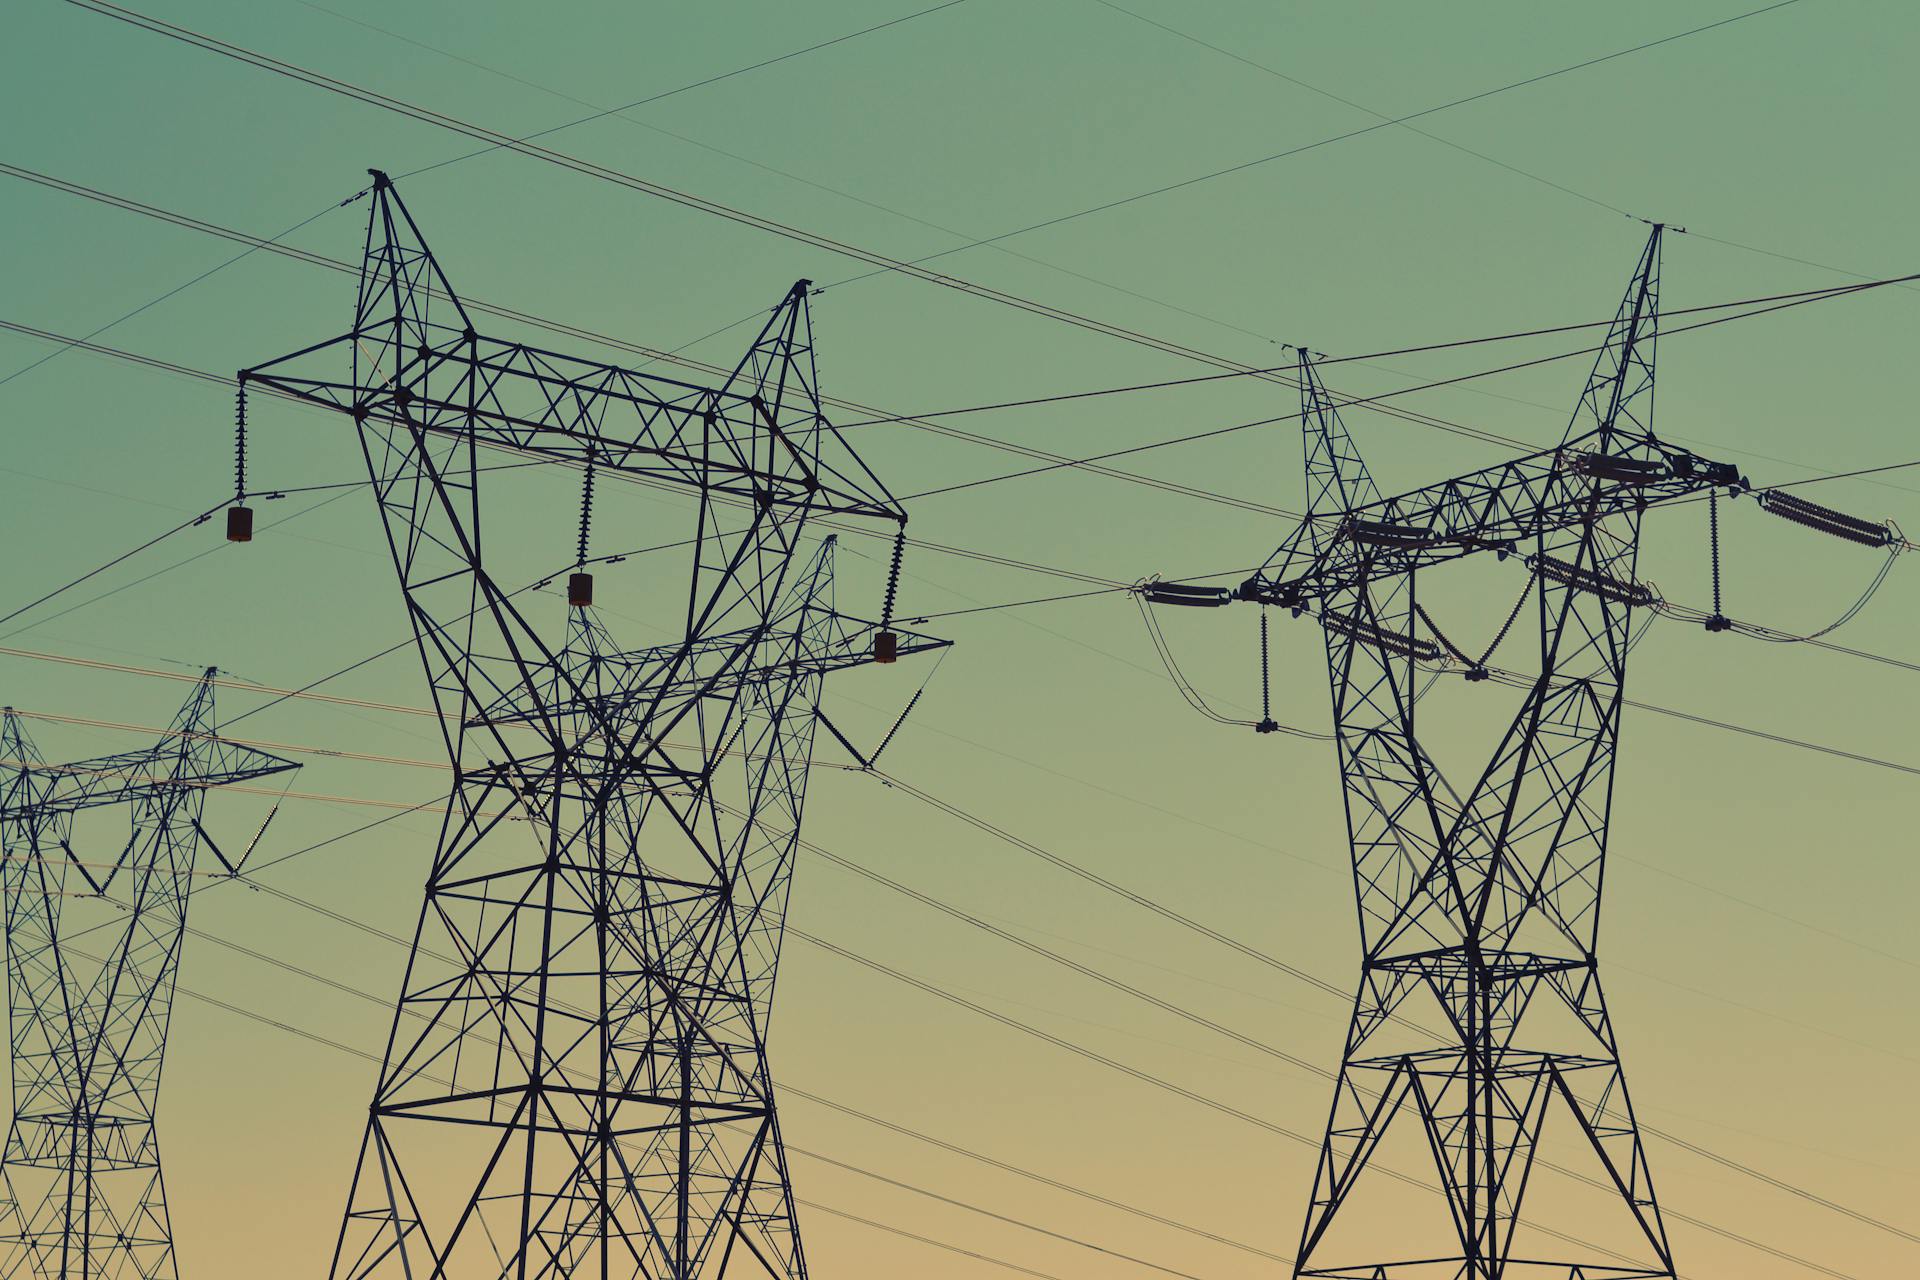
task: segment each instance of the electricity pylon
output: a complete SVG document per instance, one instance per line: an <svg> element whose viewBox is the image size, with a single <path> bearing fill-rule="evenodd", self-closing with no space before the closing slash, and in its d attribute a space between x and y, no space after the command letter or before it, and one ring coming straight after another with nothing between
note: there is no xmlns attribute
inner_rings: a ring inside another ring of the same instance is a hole
<svg viewBox="0 0 1920 1280"><path fill-rule="evenodd" d="M1655 594L1635 577L1641 518L1649 506L1747 485L1735 468L1662 443L1651 430L1662 230L1654 227L1560 446L1396 497L1383 497L1305 352L1301 383L1308 514L1257 574L1233 591L1157 583L1147 597L1184 606L1244 600L1316 615L1324 630L1338 759L1363 944L1362 973L1295 1267L1295 1276L1366 1280L1640 1280L1673 1276L1673 1262L1602 990L1597 953L1599 913L1628 652ZM1444 776L1419 735L1420 669L1453 664L1472 682L1495 674L1437 633L1415 589L1421 571L1487 553L1524 562L1538 639L1538 673L1500 679L1525 691L1488 761L1461 792ZM1537 1171L1548 1165L1583 1176L1614 1208L1597 1212L1588 1196L1575 1227L1613 1214L1618 1243L1596 1244L1542 1219ZM1411 1178L1377 1159L1384 1142L1401 1130L1432 1164L1433 1180ZM1394 1200L1396 1179L1438 1189L1447 1212L1418 1225L1420 1205Z"/></svg>
<svg viewBox="0 0 1920 1280"><path fill-rule="evenodd" d="M765 1043L822 679L831 671L944 644L890 628L892 583L879 625L834 612L831 538L809 560L802 539L824 516L875 521L895 532L895 572L906 513L825 420L815 386L806 281L793 286L726 382L706 388L478 335L389 180L377 173L353 330L242 374L242 381L341 411L355 420L455 777L332 1268L334 1280L582 1276L685 1280L735 1275L801 1280L806 1271ZM595 609L585 538L596 474L696 494L690 586L673 640L622 651ZM558 639L524 615L482 551L479 455L487 446L584 470L584 497L567 624Z"/></svg>
<svg viewBox="0 0 1920 1280"><path fill-rule="evenodd" d="M27 1280L106 1277L174 1280L176 1265L155 1125L162 1065L198 847L204 842L229 873L237 869L207 834L202 815L208 789L296 769L290 761L221 739L215 734L213 671L208 670L159 742L151 748L63 765L46 765L11 707L0 714L0 855L3 867L13 1113L0 1168L0 1277ZM99 832L106 815L86 812L117 806L129 811L130 826Z"/></svg>

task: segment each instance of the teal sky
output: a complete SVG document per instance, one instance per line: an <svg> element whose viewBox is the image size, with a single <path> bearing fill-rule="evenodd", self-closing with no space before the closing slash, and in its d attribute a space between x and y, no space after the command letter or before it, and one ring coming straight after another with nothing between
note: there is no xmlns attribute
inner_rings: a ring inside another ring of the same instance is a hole
<svg viewBox="0 0 1920 1280"><path fill-rule="evenodd" d="M1282 364L1288 342L1343 356L1609 317L1652 218L1670 222L1664 301L1670 309L1920 271L1911 237L1920 9L1870 0L1802 0L1775 11L1420 119L1235 173L938 260L940 271L1241 362ZM1272 5L1239 0L967 0L933 14L544 138L564 152L899 259L934 253L1444 103L1742 13L1754 3ZM1642 713L1626 725L1603 955L1635 1100L1648 1123L1864 1213L1916 1231L1913 773ZM1334 767L1325 743L1219 727L1184 706L1121 594L930 623L958 641L887 757L900 778L1345 989L1358 961ZM861 263L514 154L496 153L407 178L400 188L456 287L471 296L669 349L764 310L801 276L830 285L813 311L826 391L903 414L1208 372L1205 366L893 274L857 281ZM1312 1175L1309 1149L1143 1085L795 941L787 949L773 1047L777 1075L798 1088L1230 1239L1290 1257ZM370 165L399 175L473 151L473 142L50 0L21 0L0 42L1 161L255 235L272 236L360 191ZM686 5L139 0L154 16L401 99L516 134L543 129L914 12L904 0ZM355 491L262 504L259 540L229 549L208 524L0 627L0 647L294 687L402 639L405 624L371 503ZM364 1058L192 998L177 1009L162 1122L181 1265L198 1280L324 1272L375 1070ZM0 384L0 614L218 502L232 486L229 391L80 350ZM819 770L806 833L822 846L1310 1061L1336 1064L1343 1001L1154 918L867 777ZM1660 347L1659 431L1768 483L1915 459L1910 370L1920 302L1908 286L1674 336ZM1023 1021L1289 1128L1317 1135L1329 1100L1324 1080L1122 998L818 860L800 861L791 922ZM915 536L1118 583L1257 565L1286 531L1281 518L1081 473L1057 472L911 502ZM1805 646L1775 646L1661 622L1635 654L1634 698L1919 769L1913 671ZM197 902L182 986L332 1042L378 1053L405 951L270 894L225 886ZM1 320L77 337L231 259L239 246L0 173ZM1279 1263L1021 1180L801 1099L783 1120L796 1147L1210 1280L1278 1274ZM340 332L352 321L348 278L258 252L99 335L98 343L222 375ZM1854 1278L1911 1273L1917 1247L1655 1139L1653 1172L1667 1206ZM1077 457L1295 411L1289 387L1236 381L952 418L966 430ZM1876 553L1794 529L1743 502L1725 510L1727 611L1793 633L1824 627L1867 587ZM794 1162L802 1198L1068 1280L1152 1272L805 1156ZM389 933L411 930L433 826L418 814L287 863L261 880ZM1141 473L1283 509L1302 503L1297 426L1285 421L1121 461ZM1407 408L1544 447L1559 439L1587 367L1577 358L1403 400ZM0 701L56 716L163 725L188 685L0 654ZM812 1209L802 1221L817 1276L973 1278L1001 1268ZM304 701L246 720L244 737L431 761L425 721ZM255 479L282 488L355 478L362 463L343 423L265 403L256 413ZM902 495L1019 469L1021 459L894 424L855 432L863 457ZM1360 410L1348 422L1385 488L1405 488L1500 460L1501 448ZM1083 589L1061 577L916 551L901 593L908 616ZM1255 688L1253 616L1232 610L1166 619L1180 663L1222 708L1247 715ZM1367 395L1573 348L1568 336L1336 366L1334 388ZM413 805L445 785L437 772L306 755L299 793ZM1704 507L1650 518L1642 575L1688 604L1706 597ZM1328 719L1317 632L1275 618L1275 715L1314 730ZM1920 590L1906 561L1838 643L1912 660ZM1690 1224L1672 1225L1683 1273L1785 1280L1809 1271ZM877 735L918 685L923 667L861 670L829 693L835 718ZM1920 468L1806 491L1854 513L1920 530ZM270 858L383 816L362 803L290 799L260 847ZM504 517L531 557L570 555L570 480ZM638 568L602 577L607 612L641 644L672 608ZM328 686L354 699L419 706L419 664L403 652ZM1520 584L1490 573L1447 600L1446 622L1488 638ZM286 243L352 260L365 227L363 204L319 216ZM127 747L137 734L40 721L42 751L63 760ZM877 608L885 546L846 544L841 603ZM678 509L622 493L597 525L603 551ZM1449 682L1434 696L1477 733L1500 691ZM251 832L271 801L237 794L213 802L226 831ZM56 348L0 330L0 379ZM734 326L688 353L728 364L752 333ZM229 717L264 699L223 690Z"/></svg>

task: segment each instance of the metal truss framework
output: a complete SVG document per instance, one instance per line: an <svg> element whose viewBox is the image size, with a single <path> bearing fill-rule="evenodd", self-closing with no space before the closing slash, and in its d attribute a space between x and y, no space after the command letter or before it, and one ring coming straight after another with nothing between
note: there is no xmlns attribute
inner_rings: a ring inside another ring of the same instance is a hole
<svg viewBox="0 0 1920 1280"><path fill-rule="evenodd" d="M478 335L389 180L377 173L353 330L240 375L254 383L351 415L357 428L455 777L332 1268L334 1280L450 1278L806 1276L765 1043L822 680L828 672L944 644L835 612L832 537L806 558L802 538L825 516L904 525L906 513L825 420L816 390L805 280L788 293L724 385L702 387ZM577 573L565 635L550 643L491 573L482 552L478 460L486 447L582 468L596 472L697 495L691 578L679 640L629 652L614 645Z"/></svg>
<svg viewBox="0 0 1920 1280"><path fill-rule="evenodd" d="M204 841L229 873L236 869L207 833L202 820L207 790L298 768L288 761L215 735L213 672L209 668L162 738L152 748L62 765L46 765L11 707L0 714L0 852L3 868L13 1112L0 1169L0 1278L115 1277L174 1280L176 1265L155 1124L164 1052L198 848ZM131 826L109 846L91 831L76 837L77 815L114 806L127 807Z"/></svg>
<svg viewBox="0 0 1920 1280"><path fill-rule="evenodd" d="M1578 1280L1672 1277L1673 1264L1602 991L1595 947L1625 675L1636 609L1653 598L1634 578L1640 521L1648 506L1743 481L1736 470L1661 443L1651 432L1661 231L1655 227L1560 447L1396 497L1382 497L1311 365L1302 380L1309 516L1238 597L1318 614L1323 626L1364 953L1362 975L1294 1273L1351 1280L1548 1278ZM1419 631L1418 570L1487 552L1523 556L1531 574L1540 666L1491 758L1463 794L1443 776L1416 734L1416 667L1443 656ZM1518 1232L1537 1153L1547 1135L1578 1154L1625 1210L1632 1247L1567 1258ZM1387 1175L1370 1163L1395 1120L1417 1126L1449 1208L1452 1230L1436 1241L1392 1241L1377 1230L1363 1245L1333 1244L1335 1223Z"/></svg>

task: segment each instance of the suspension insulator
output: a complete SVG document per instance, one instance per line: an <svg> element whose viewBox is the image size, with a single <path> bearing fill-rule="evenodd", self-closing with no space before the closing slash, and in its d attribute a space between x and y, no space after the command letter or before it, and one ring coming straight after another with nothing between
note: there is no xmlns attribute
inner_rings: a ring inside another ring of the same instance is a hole
<svg viewBox="0 0 1920 1280"><path fill-rule="evenodd" d="M591 606L593 602L593 575L585 572L576 572L569 575L568 582L568 602L570 606L581 608Z"/></svg>
<svg viewBox="0 0 1920 1280"><path fill-rule="evenodd" d="M878 664L891 664L897 661L899 636L891 630L880 630L875 633L873 641L873 661Z"/></svg>
<svg viewBox="0 0 1920 1280"><path fill-rule="evenodd" d="M1656 599L1651 589L1639 583L1621 580L1610 575L1579 567L1546 555L1533 555L1525 562L1540 577L1610 600L1636 607L1642 607L1650 604Z"/></svg>
<svg viewBox="0 0 1920 1280"><path fill-rule="evenodd" d="M1376 624L1330 611L1321 614L1322 625L1328 630L1390 653L1423 661L1437 661L1441 656L1441 650L1433 642L1414 636L1380 627Z"/></svg>
<svg viewBox="0 0 1920 1280"><path fill-rule="evenodd" d="M1431 531L1420 526L1386 521L1374 521L1351 518L1345 523L1345 533L1354 541L1370 545L1397 548L1417 548L1431 545L1434 541Z"/></svg>
<svg viewBox="0 0 1920 1280"><path fill-rule="evenodd" d="M1765 490L1756 497L1762 509L1808 528L1863 545L1879 547L1888 545L1894 538L1892 530L1885 524L1875 524L1778 490Z"/></svg>
<svg viewBox="0 0 1920 1280"><path fill-rule="evenodd" d="M1231 589L1177 583L1149 582L1140 588L1142 594L1149 603L1197 607L1219 607L1231 603L1234 597Z"/></svg>
<svg viewBox="0 0 1920 1280"><path fill-rule="evenodd" d="M1648 485L1670 478L1672 471L1664 459L1643 459L1599 453L1583 453L1574 456L1571 462L1571 469L1579 473L1610 482L1628 485Z"/></svg>
<svg viewBox="0 0 1920 1280"><path fill-rule="evenodd" d="M253 511L248 506L236 505L227 509L226 516L226 538L228 542L243 543L251 542L253 531Z"/></svg>

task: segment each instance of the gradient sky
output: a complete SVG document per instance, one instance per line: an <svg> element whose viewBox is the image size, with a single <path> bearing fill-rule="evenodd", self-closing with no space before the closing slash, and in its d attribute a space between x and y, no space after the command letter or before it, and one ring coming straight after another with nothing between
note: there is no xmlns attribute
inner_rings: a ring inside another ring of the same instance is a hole
<svg viewBox="0 0 1920 1280"><path fill-rule="evenodd" d="M1443 112L1351 139L939 260L942 271L1241 361L1282 363L1282 342L1352 354L1610 316L1651 217L1688 228L1667 245L1669 309L1913 271L1916 8L1886 1L1802 0L1773 12ZM1272 5L1247 0L972 0L551 137L548 146L902 259L936 252L1499 86L1744 12L1742 3ZM1916 1232L1913 774L1646 713L1628 715L1602 956L1636 1103L1647 1123L1856 1210ZM1357 954L1334 767L1326 744L1216 726L1180 702L1125 596L1108 595L937 623L958 642L887 757L901 778L1345 989ZM796 942L787 950L772 1048L777 1076L804 1090L1284 1258L1296 1243L1313 1153ZM49 0L20 0L5 16L0 71L9 163L262 236L280 232L358 192L370 165L398 174L471 152L472 142ZM914 12L903 0L683 5L140 1L165 19L481 124L528 133ZM862 264L523 157L500 152L412 177L401 190L462 292L660 347L679 347L772 304L794 279L862 276ZM371 504L356 491L259 505L266 530L237 550L206 525L0 628L0 646L290 687L400 640L405 625ZM197 1280L324 1272L375 1072L368 1060L190 997L177 1008L161 1123L182 1271ZM231 485L229 392L78 350L0 384L1 613L215 503ZM1158 919L866 777L819 771L807 831L821 845L1314 1063L1336 1065L1344 1002ZM1915 293L1888 289L1677 336L1661 345L1659 430L1766 483L1911 459ZM1320 1132L1326 1081L1104 990L816 859L801 859L791 922L1009 1015L1296 1131ZM1203 372L1205 367L903 277L884 275L826 290L814 309L826 391L907 413ZM1262 561L1287 527L1278 518L1068 471L913 502L916 536L1117 581L1241 568ZM1912 670L1662 622L1637 651L1630 694L1667 707L1919 768ZM182 987L343 1045L378 1052L404 950L267 894L226 886L197 900ZM232 258L232 244L0 174L4 320L78 336ZM782 1113L794 1146L1208 1280L1275 1275L1278 1262L1053 1191L797 1098ZM346 278L262 252L104 332L98 342L222 374L341 331L352 319ZM1649 1151L1665 1205L1854 1278L1913 1273L1917 1246L1654 1139ZM953 419L968 430L1078 456L1294 411L1291 390L1244 380ZM1865 589L1877 557L1736 506L1726 510L1728 612L1792 632L1825 626ZM802 1198L1067 1280L1154 1272L800 1155ZM275 868L261 880L391 933L411 930L433 823L413 815ZM1129 459L1140 472L1283 508L1301 503L1297 427L1285 422ZM163 725L188 686L0 654L0 701L53 715ZM1575 359L1405 400L1409 407L1543 446L1558 440L1586 369ZM802 1219L817 1276L975 1278L1001 1268L810 1208ZM288 744L433 759L423 723L379 711L291 702L246 722L245 734ZM354 478L361 462L342 423L268 404L256 414L255 477L285 487ZM1180 662L1219 706L1246 715L1255 685L1253 616L1233 610L1167 620ZM1017 469L1020 460L896 425L861 430L865 457L899 494ZM1492 463L1499 448L1360 411L1348 421L1389 490ZM1078 590L1058 577L916 552L901 593L907 615ZM1334 387L1365 394L1569 349L1567 337L1339 366ZM1673 600L1705 599L1704 508L1651 518L1642 569ZM1328 719L1317 631L1275 618L1275 714L1310 729ZM412 804L444 785L435 772L307 756L299 792ZM1671 1224L1683 1273L1774 1280L1814 1273L1691 1224ZM1920 588L1903 562L1840 643L1912 659ZM877 734L920 681L921 667L855 672L829 693L835 718ZM1820 485L1808 495L1920 531L1920 471ZM258 854L274 857L382 816L361 804L289 800ZM336 683L341 695L418 705L419 665L403 652ZM1490 636L1518 584L1517 569L1448 604L1462 634ZM357 254L365 206L322 214L287 242L335 258ZM127 748L137 734L45 722L33 726L50 759ZM842 603L877 599L885 548L847 544ZM602 598L642 638L658 603L608 570ZM1478 727L1499 690L1451 683L1436 695ZM270 802L231 794L212 806L227 831L251 831ZM55 348L0 331L0 378ZM653 499L621 494L599 536L660 514ZM691 353L730 362L751 334L736 326ZM565 559L572 499L556 489L549 534ZM227 716L263 700L223 691Z"/></svg>

